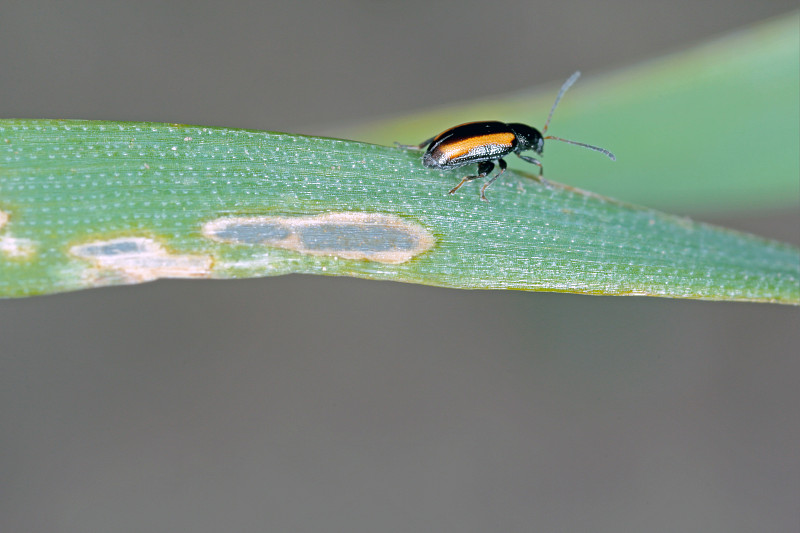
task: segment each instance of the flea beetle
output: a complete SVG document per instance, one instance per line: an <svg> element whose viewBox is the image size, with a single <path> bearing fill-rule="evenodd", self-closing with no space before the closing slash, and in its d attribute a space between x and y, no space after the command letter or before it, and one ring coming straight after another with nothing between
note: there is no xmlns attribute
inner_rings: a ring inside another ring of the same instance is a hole
<svg viewBox="0 0 800 533"><path fill-rule="evenodd" d="M400 145L405 148L427 148L422 158L423 165L428 168L446 170L453 169L470 164L478 164L478 174L464 177L449 193L453 194L466 182L485 177L491 173L496 161L501 170L486 182L480 190L480 198L486 202L485 190L506 170L507 165L503 157L513 153L523 160L539 167L539 176L543 175L543 165L538 159L520 153L531 150L542 156L545 139L552 139L580 146L603 153L612 160L616 160L615 156L608 150L595 146L548 135L544 136L547 130L554 111L563 95L580 76L580 72L575 72L562 86L550 111L542 132L528 125L517 123L506 123L495 121L465 123L449 129L415 146Z"/></svg>

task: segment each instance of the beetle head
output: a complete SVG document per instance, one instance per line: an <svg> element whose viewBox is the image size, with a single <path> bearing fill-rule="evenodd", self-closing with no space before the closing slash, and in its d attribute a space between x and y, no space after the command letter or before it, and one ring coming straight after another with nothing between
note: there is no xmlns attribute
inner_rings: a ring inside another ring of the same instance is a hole
<svg viewBox="0 0 800 533"><path fill-rule="evenodd" d="M514 131L518 143L516 151L532 150L541 155L543 151L544 139L543 135L537 129L527 125L519 123L512 123L507 125Z"/></svg>

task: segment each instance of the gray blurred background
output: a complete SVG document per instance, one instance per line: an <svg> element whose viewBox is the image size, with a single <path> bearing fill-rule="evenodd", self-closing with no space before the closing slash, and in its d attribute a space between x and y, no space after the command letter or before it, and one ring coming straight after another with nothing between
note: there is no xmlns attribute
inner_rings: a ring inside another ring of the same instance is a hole
<svg viewBox="0 0 800 533"><path fill-rule="evenodd" d="M799 310L778 306L506 292L471 292L339 278L290 276L243 281L172 281L0 302L0 532L281 531L609 531L791 532L800 526ZM796 7L796 1L642 1L344 2L39 2L2 0L0 15L0 116L164 121L313 133L325 127L548 83L557 84L578 67L589 76L668 53ZM704 219L799 244L798 212Z"/></svg>

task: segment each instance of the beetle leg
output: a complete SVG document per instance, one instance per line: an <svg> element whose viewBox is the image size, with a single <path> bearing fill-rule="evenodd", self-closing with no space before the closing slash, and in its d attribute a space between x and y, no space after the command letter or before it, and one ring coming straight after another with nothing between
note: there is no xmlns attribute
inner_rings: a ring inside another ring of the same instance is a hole
<svg viewBox="0 0 800 533"><path fill-rule="evenodd" d="M480 192L481 194L481 200L489 202L485 195L485 190L505 172L507 165L505 161L502 158L498 160L498 164L500 168L500 171L483 185Z"/></svg>
<svg viewBox="0 0 800 533"><path fill-rule="evenodd" d="M537 165L540 169L539 182L543 185L549 188L551 185L549 181L543 177L543 167L541 162L534 158L529 156L525 156L517 154L520 158L530 163Z"/></svg>
<svg viewBox="0 0 800 533"><path fill-rule="evenodd" d="M467 182L475 179L482 178L486 176L491 172L494 167L494 163L490 161L485 161L478 164L478 174L470 176L465 176L458 185L457 185L449 191L449 194L453 194L463 185Z"/></svg>
<svg viewBox="0 0 800 533"><path fill-rule="evenodd" d="M540 176L544 175L543 174L543 167L542 163L538 160L532 157L523 155L517 153L517 156L525 161L533 164L539 167L540 171Z"/></svg>
<svg viewBox="0 0 800 533"><path fill-rule="evenodd" d="M436 137L432 137L417 145L418 150L419 149L423 149L425 148L433 142Z"/></svg>

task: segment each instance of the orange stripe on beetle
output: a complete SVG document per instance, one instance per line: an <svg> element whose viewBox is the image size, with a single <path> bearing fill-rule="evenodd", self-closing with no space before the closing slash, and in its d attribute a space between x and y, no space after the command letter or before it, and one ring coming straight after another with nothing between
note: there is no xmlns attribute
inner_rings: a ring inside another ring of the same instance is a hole
<svg viewBox="0 0 800 533"><path fill-rule="evenodd" d="M447 159L454 160L466 156L474 156L485 155L489 153L507 152L513 149L516 139L515 133L510 132L503 132L458 139L454 140L449 139L442 142L436 149L446 155ZM471 157L470 163L476 162Z"/></svg>

